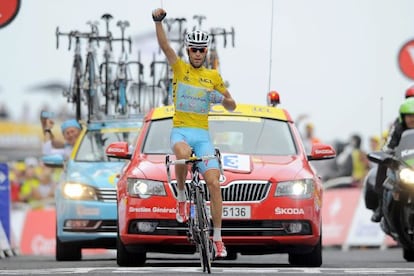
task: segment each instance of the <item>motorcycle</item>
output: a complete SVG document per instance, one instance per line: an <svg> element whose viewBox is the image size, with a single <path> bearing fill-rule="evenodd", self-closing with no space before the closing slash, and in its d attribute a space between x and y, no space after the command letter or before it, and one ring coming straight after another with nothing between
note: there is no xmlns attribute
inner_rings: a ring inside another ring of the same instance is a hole
<svg viewBox="0 0 414 276"><path fill-rule="evenodd" d="M382 204L383 216L380 223L382 231L393 238L403 248L403 256L406 261L410 262L414 262L414 128L403 132L399 145L395 149L393 153L381 152L373 152L368 154L368 160L387 167L387 175L383 185L384 193L383 191ZM375 190L376 167L370 171L365 179L364 187L365 197L365 204L368 209L375 210L378 205L378 196Z"/></svg>

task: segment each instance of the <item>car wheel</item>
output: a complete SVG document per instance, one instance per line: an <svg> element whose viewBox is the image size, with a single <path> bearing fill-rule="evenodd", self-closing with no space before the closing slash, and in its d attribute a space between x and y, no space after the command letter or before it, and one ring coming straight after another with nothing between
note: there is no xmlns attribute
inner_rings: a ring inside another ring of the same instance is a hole
<svg viewBox="0 0 414 276"><path fill-rule="evenodd" d="M289 254L289 264L294 266L309 267L320 267L322 264L322 236L321 234L319 241L315 246L311 252L306 254L292 254L294 253Z"/></svg>
<svg viewBox="0 0 414 276"><path fill-rule="evenodd" d="M136 252L132 253L127 250L125 246L122 242L120 238L118 232L117 242L116 240L117 248L117 262L118 266L125 267L138 266L142 266L145 264L146 260L146 252Z"/></svg>
<svg viewBox="0 0 414 276"><path fill-rule="evenodd" d="M414 250L412 249L407 249L403 248L403 255L404 259L408 262L414 262Z"/></svg>
<svg viewBox="0 0 414 276"><path fill-rule="evenodd" d="M236 260L238 256L237 253L237 252L231 250L227 250L228 252L227 251L227 256L223 259L226 260Z"/></svg>
<svg viewBox="0 0 414 276"><path fill-rule="evenodd" d="M81 260L82 255L81 254L81 250L79 247L69 243L62 243L56 235L56 251L55 255L56 261L77 261Z"/></svg>
<svg viewBox="0 0 414 276"><path fill-rule="evenodd" d="M71 243L67 243L61 242L57 234L58 232L57 226L56 224L55 233L56 246L55 249L55 257L56 261L77 261L81 260L82 256L81 252L81 248ZM56 218L56 222L58 221Z"/></svg>

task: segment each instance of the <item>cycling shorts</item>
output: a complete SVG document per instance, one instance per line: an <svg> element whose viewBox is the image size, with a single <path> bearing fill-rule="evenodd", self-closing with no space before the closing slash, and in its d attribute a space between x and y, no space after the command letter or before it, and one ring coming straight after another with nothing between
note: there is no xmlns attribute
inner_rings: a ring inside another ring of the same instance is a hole
<svg viewBox="0 0 414 276"><path fill-rule="evenodd" d="M185 142L193 149L196 156L200 157L208 155L215 155L215 150L214 146L211 141L209 131L204 129L198 128L190 128L180 127L178 128L172 128L170 139L170 144L172 149L177 142ZM219 169L218 162L216 159L211 159L203 162L199 162L198 165L199 170L203 175L207 170L214 169Z"/></svg>

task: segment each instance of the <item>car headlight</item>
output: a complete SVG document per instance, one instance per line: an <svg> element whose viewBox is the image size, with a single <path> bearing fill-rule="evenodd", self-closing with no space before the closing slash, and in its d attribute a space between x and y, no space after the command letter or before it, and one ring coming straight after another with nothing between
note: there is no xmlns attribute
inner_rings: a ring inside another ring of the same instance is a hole
<svg viewBox="0 0 414 276"><path fill-rule="evenodd" d="M401 182L405 183L403 184L413 185L414 183L414 171L412 169L408 168L404 168L399 171L399 175Z"/></svg>
<svg viewBox="0 0 414 276"><path fill-rule="evenodd" d="M129 195L144 198L148 198L151 196L156 195L161 196L165 196L166 194L165 188L163 182L144 179L129 178L127 179L128 187L128 191Z"/></svg>
<svg viewBox="0 0 414 276"><path fill-rule="evenodd" d="M300 180L286 181L277 183L277 187L275 192L275 196L286 196L298 198L309 198L312 196L314 183L313 185L313 179L304 179Z"/></svg>
<svg viewBox="0 0 414 276"><path fill-rule="evenodd" d="M62 190L63 192L63 196L68 199L79 200L98 200L97 193L96 195L96 191L93 187L80 183L72 182L69 182L65 183Z"/></svg>

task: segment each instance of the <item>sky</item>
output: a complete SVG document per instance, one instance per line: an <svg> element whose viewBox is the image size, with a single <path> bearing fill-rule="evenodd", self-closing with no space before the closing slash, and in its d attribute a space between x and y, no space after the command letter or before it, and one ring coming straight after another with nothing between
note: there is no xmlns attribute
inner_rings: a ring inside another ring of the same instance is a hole
<svg viewBox="0 0 414 276"><path fill-rule="evenodd" d="M67 50L67 40L60 38L60 48L56 49L56 27L63 31L88 29L86 21L99 19L103 13L109 13L115 16L110 29L116 30L115 21L127 20L131 23L127 33L135 38L131 57L140 50L144 66L149 66L152 57L162 58L155 40L154 25L150 14L154 8L163 7L167 12L167 18L187 17L189 25L194 24L193 15L206 15L203 26L207 31L210 27L235 28L235 47L219 47L220 63L220 73L229 84L229 91L238 103L265 104L267 91L277 90L281 98L281 107L286 109L294 119L305 113L308 121L314 123L316 135L323 141L347 140L353 134L360 134L365 142L369 136L381 134L396 117L406 89L414 83L400 71L397 59L402 44L414 38L414 1L404 0L265 0L258 1L222 0L62 0L23 0L19 12L14 20L4 28L0 28L0 104L6 104L14 120L21 119L22 110L28 112L30 120L37 122L39 109L46 103L57 109L67 104L60 93L48 93L44 91L32 91L31 87L50 82L69 83L73 53ZM104 33L104 24L101 20L101 32ZM149 69L143 72L149 79Z"/></svg>

